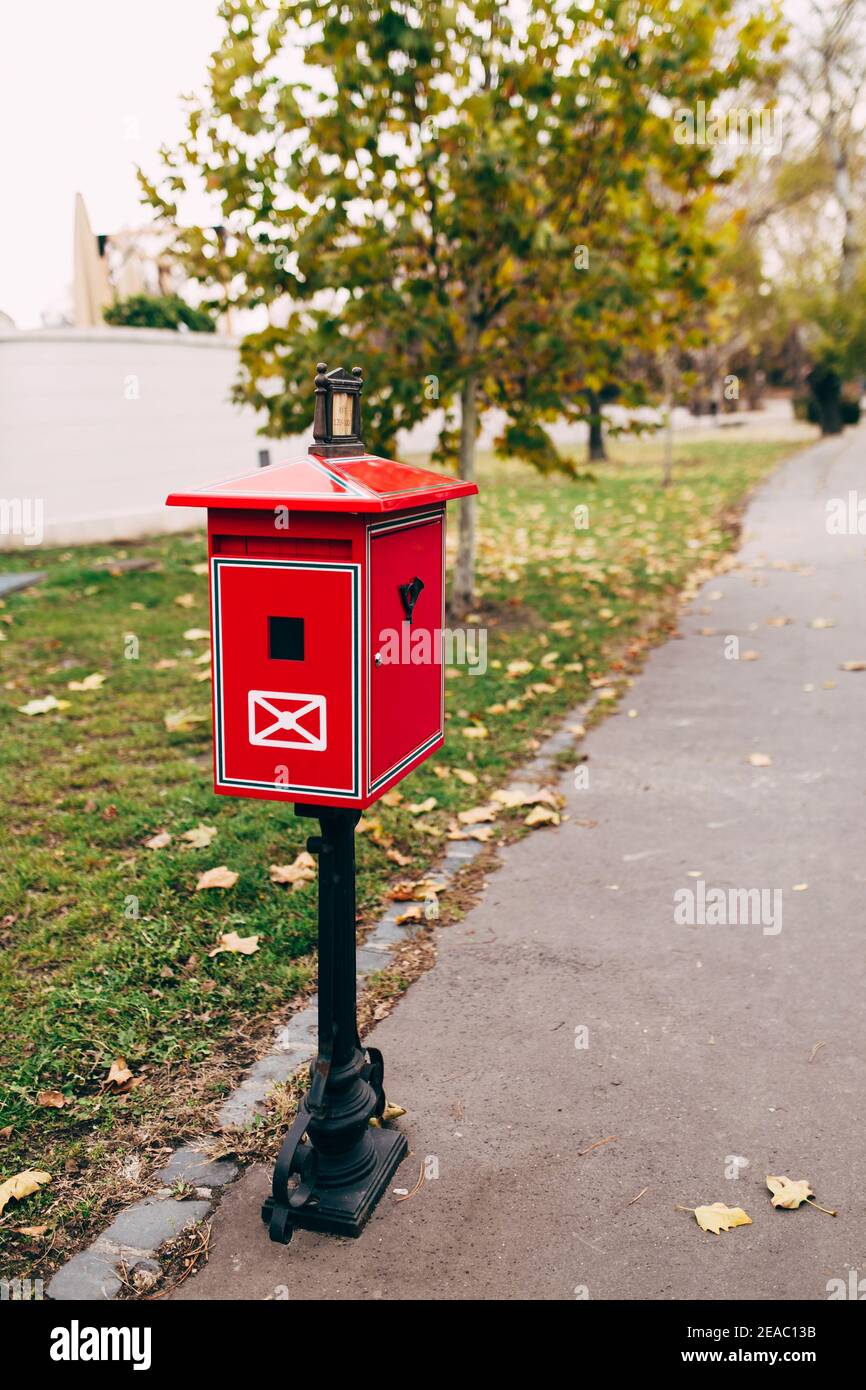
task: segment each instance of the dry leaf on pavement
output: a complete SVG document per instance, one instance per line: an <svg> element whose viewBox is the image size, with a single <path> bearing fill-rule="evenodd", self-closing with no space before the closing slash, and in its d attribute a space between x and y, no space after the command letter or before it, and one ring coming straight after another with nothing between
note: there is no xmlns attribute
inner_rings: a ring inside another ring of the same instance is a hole
<svg viewBox="0 0 866 1390"><path fill-rule="evenodd" d="M484 843L488 842L494 834L495 826L488 824L483 824L471 827L462 828L456 820L450 823L447 836L449 841L467 840L471 839Z"/></svg>
<svg viewBox="0 0 866 1390"><path fill-rule="evenodd" d="M772 765L772 759L769 755L758 752L750 754L747 761L753 766L758 767L764 767Z"/></svg>
<svg viewBox="0 0 866 1390"><path fill-rule="evenodd" d="M523 823L527 826L534 827L550 824L559 825L561 820L559 813L548 806L536 805L524 819Z"/></svg>
<svg viewBox="0 0 866 1390"><path fill-rule="evenodd" d="M491 805L483 805L459 812L458 817L459 822L465 825L474 825L494 821L498 812L498 807Z"/></svg>
<svg viewBox="0 0 866 1390"><path fill-rule="evenodd" d="M564 798L549 788L545 787L540 788L522 784L516 784L509 787L497 790L492 793L491 800L509 809L540 804L545 804L554 808L564 804Z"/></svg>
<svg viewBox="0 0 866 1390"><path fill-rule="evenodd" d="M773 1208L796 1209L804 1202L832 1216L837 1216L836 1211L823 1207L814 1200L814 1194L807 1180L791 1180L785 1176L775 1176L767 1175L766 1185L773 1194L772 1203Z"/></svg>
<svg viewBox="0 0 866 1390"><path fill-rule="evenodd" d="M694 1209L695 1218L703 1231L718 1234L723 1230L727 1231L743 1225L752 1224L751 1219L741 1207L730 1208L723 1203L718 1202L713 1204L701 1206Z"/></svg>

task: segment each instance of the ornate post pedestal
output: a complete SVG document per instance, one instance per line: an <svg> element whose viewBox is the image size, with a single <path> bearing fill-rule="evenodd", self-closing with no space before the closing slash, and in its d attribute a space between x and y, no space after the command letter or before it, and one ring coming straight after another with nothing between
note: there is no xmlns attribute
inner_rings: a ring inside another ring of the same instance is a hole
<svg viewBox="0 0 866 1390"><path fill-rule="evenodd" d="M379 1050L360 1046L356 1016L355 898L355 826L361 813L353 810L296 805L296 814L319 818L322 833L307 840L308 851L319 856L318 887L318 980L319 1048L311 1069L311 1084L280 1150L274 1171L272 1193L263 1204L262 1215L273 1241L289 1243L295 1227L357 1237L408 1149L406 1138L399 1131L370 1127L369 1119L384 1112L383 1063Z"/></svg>

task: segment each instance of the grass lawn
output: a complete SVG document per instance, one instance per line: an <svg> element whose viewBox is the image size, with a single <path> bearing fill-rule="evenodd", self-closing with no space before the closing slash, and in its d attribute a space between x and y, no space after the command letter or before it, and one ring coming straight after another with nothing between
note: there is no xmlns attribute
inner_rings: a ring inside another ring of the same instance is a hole
<svg viewBox="0 0 866 1390"><path fill-rule="evenodd" d="M38 1194L8 1205L0 1220L0 1275L46 1273L107 1222L116 1206L140 1196L167 1145L206 1132L213 1105L270 1039L276 1016L314 979L315 886L294 891L270 882L269 865L291 863L311 828L278 803L215 798L210 788L210 692L205 639L184 634L209 627L204 538L198 533L132 544L25 553L4 557L3 568L47 569L47 580L0 605L0 847L0 1182L24 1169L47 1170L53 1178ZM735 539L734 509L751 487L795 445L721 439L679 445L673 486L661 490L658 443L618 443L614 460L584 479L544 478L520 464L482 464L479 619L488 630L487 671L449 671L447 747L403 784L403 802L370 808L368 832L358 838L362 918L370 923L392 879L420 876L440 852L454 812L481 804L602 675L635 660L691 572L712 566ZM208 955L222 932L259 936L257 953ZM195 892L198 875L219 864L238 872L234 888ZM123 1058L136 1084L122 1094L107 1080L112 1062ZM217 832L206 847L196 848L180 837L202 824ZM28 717L18 707L54 695L62 706ZM112 570L112 562L155 561L154 569ZM96 672L106 677L100 688L72 689ZM574 508L588 506L588 529L576 528ZM172 837L165 848L144 847L160 831ZM434 809L413 815L408 806L431 797ZM474 786L456 777L452 767L475 773ZM520 824L523 811L503 815L500 825ZM388 849L412 860L399 870Z"/></svg>

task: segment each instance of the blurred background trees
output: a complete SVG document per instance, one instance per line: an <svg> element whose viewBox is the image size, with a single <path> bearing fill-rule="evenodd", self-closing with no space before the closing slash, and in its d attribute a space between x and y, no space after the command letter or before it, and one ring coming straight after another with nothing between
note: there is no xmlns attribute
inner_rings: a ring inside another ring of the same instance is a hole
<svg viewBox="0 0 866 1390"><path fill-rule="evenodd" d="M441 407L445 418L435 456L472 477L480 415L493 406L504 412L497 448L549 470L575 468L557 449L549 427L556 420L587 422L591 458L604 458L603 411L618 403L617 429L648 427L634 407L655 404L668 420L677 402L714 413L760 403L767 388L789 388L827 432L852 414L864 360L862 95L865 71L863 0L817 4L788 32L777 10L718 0L603 0L589 8L556 0L511 5L479 0L459 5L385 0L353 8L330 0L222 0L223 41L212 55L206 92L189 104L186 137L142 177L143 192L162 223L176 228L174 256L203 292L202 308L214 316L254 310L257 326L244 336L236 398L267 412L269 434L297 434L309 425L311 372L316 361L365 367L365 437L369 449L391 453L396 434ZM684 137L678 126L714 113L730 123L750 110L782 116L779 139ZM474 503L463 503L453 606L465 613L474 597ZM213 226L189 225L183 216L186 195L203 185L212 196Z"/></svg>

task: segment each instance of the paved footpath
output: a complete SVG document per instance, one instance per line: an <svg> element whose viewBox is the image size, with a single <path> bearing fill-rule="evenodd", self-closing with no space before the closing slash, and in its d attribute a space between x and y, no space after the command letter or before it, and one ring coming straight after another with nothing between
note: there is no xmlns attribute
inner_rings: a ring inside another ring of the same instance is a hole
<svg viewBox="0 0 866 1390"><path fill-rule="evenodd" d="M387 1092L405 1106L411 1150L393 1185L411 1188L425 1156L435 1155L440 1174L401 1204L389 1192L357 1242L299 1233L288 1248L270 1244L258 1213L269 1175L255 1168L228 1191L214 1221L210 1263L178 1291L180 1299L574 1299L584 1288L591 1299L827 1299L827 1280L866 1274L863 1121L866 1106L866 672L842 672L842 662L866 661L866 535L830 535L826 526L826 499L866 494L866 429L821 444L791 459L756 497L747 514L739 567L709 581L682 620L682 637L655 651L620 709L588 736L590 789L563 780L570 819L557 830L539 830L505 852L482 900L461 924L440 932L438 961L371 1037L385 1051ZM701 891L696 874L709 889L767 889L763 922L712 926L675 921L675 893ZM763 1182L767 1173L807 1179L836 1220L812 1208L774 1212ZM745 1206L754 1224L716 1237L674 1208L718 1201ZM726 659L727 634L759 658ZM753 752L773 761L752 766Z"/></svg>

